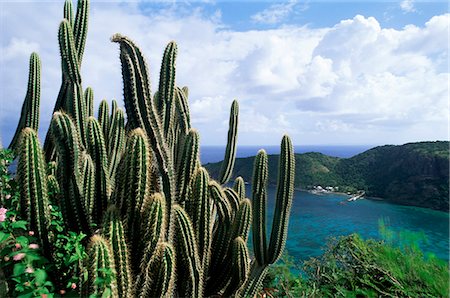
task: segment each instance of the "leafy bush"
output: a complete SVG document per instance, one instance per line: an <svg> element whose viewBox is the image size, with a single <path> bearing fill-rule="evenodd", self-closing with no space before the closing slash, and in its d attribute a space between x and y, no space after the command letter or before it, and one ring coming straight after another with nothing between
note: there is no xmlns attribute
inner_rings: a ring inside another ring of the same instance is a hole
<svg viewBox="0 0 450 298"><path fill-rule="evenodd" d="M264 291L271 296L276 297L449 297L449 269L448 264L432 255L425 256L417 246L417 242L423 240L423 235L404 231L395 233L380 222L380 232L386 240L378 241L372 239L364 240L357 234L331 239L327 244L327 248L322 256L305 261L302 266L303 276L294 276L290 270L296 267L290 256L284 256L283 262L272 268L264 282Z"/></svg>

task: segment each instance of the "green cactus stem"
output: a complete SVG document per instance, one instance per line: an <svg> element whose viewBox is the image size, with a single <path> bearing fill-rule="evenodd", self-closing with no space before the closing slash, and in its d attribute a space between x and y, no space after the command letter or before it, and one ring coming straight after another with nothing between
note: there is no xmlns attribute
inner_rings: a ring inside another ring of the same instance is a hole
<svg viewBox="0 0 450 298"><path fill-rule="evenodd" d="M89 0L77 0L77 10L74 25L72 26L73 30L75 48L77 53L79 66L80 68L83 56L87 35L88 28L89 6Z"/></svg>
<svg viewBox="0 0 450 298"><path fill-rule="evenodd" d="M111 188L109 180L109 174L108 161L103 134L99 122L93 117L88 117L87 147L89 153L92 157L95 167L95 197L92 215L93 222L99 224L102 220L102 216L108 205L111 191Z"/></svg>
<svg viewBox="0 0 450 298"><path fill-rule="evenodd" d="M20 138L20 149L17 175L20 182L20 210L23 217L28 219L31 230L35 231L38 238L41 242L43 249L47 256L51 253L50 249L49 234L48 228L50 224L50 219L49 200L48 196L46 166L44 158L36 132L30 128L25 128L22 132Z"/></svg>
<svg viewBox="0 0 450 298"><path fill-rule="evenodd" d="M37 53L32 53L30 57L29 66L29 71L27 92L22 107L20 119L15 133L11 142L8 149L16 150L18 145L19 137L21 132L24 128L29 127L37 132L39 125L39 117L40 95L41 87L40 89L41 62L39 57Z"/></svg>
<svg viewBox="0 0 450 298"><path fill-rule="evenodd" d="M221 168L219 182L223 184L227 183L231 176L234 166L236 153L238 120L239 108L238 104L236 100L234 100L231 107L229 123L228 137L224 160L223 160Z"/></svg>
<svg viewBox="0 0 450 298"><path fill-rule="evenodd" d="M84 92L84 97L85 105L87 110L86 117L93 117L94 115L94 95L93 90L91 87L87 87Z"/></svg>
<svg viewBox="0 0 450 298"><path fill-rule="evenodd" d="M237 177L235 180L233 187L234 191L235 190L239 197L239 198L241 202L244 198L245 200L245 183L243 178L241 177Z"/></svg>
<svg viewBox="0 0 450 298"><path fill-rule="evenodd" d="M81 176L79 166L80 145L77 131L72 121L68 115L57 111L53 116L50 128L52 136L56 145L59 162L58 163L58 181L61 189L61 193L59 197L59 202L64 219L69 230L82 232L89 235L91 230L89 217L84 204L83 191L80 187Z"/></svg>
<svg viewBox="0 0 450 298"><path fill-rule="evenodd" d="M145 280L142 288L140 289L136 289L136 293L139 290L140 294L139 297L171 297L174 286L175 268L175 255L173 247L168 242L162 242L157 246L153 256L149 262L145 270Z"/></svg>
<svg viewBox="0 0 450 298"><path fill-rule="evenodd" d="M201 261L198 250L195 233L191 220L189 216L182 207L178 205L174 205L174 219L176 246L175 245L177 256L177 286L180 297L202 297L203 293L203 274Z"/></svg>
<svg viewBox="0 0 450 298"><path fill-rule="evenodd" d="M94 295L94 297L101 297L105 294L105 297L118 297L118 290L114 260L110 244L103 236L95 235L91 237L87 250L88 255L87 260L88 279L82 287L82 296L87 296Z"/></svg>
<svg viewBox="0 0 450 298"><path fill-rule="evenodd" d="M119 297L133 297L133 282L129 256L129 249L127 246L125 238L125 234L119 211L113 204L107 210L104 219L103 229L105 237L108 239L112 249L116 273L117 287Z"/></svg>

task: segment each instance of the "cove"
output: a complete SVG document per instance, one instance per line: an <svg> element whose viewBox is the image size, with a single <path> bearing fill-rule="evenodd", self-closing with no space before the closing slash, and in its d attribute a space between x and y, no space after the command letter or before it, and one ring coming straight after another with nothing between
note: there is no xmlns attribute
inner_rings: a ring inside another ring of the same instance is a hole
<svg viewBox="0 0 450 298"><path fill-rule="evenodd" d="M340 204L349 197L338 194L314 194L304 191L295 191L291 213L288 236L286 246L287 252L297 260L305 260L322 254L328 238L358 233L365 239L371 238L381 239L379 232L379 219L383 219L389 228L397 232L404 230L423 233L428 241L419 243L419 246L424 253L432 253L444 260L449 260L449 213L422 208L392 204L384 201L366 199ZM271 186L268 190L268 226L271 225L277 188ZM247 186L247 196L251 197L251 187ZM251 243L251 237L248 242Z"/></svg>

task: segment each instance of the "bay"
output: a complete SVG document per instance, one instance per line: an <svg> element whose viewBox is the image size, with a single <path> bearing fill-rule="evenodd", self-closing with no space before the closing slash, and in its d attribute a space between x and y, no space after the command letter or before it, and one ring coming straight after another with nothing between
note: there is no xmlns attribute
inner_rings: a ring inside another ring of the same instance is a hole
<svg viewBox="0 0 450 298"><path fill-rule="evenodd" d="M431 253L444 260L449 260L449 213L422 208L392 204L384 201L365 199L352 202L346 202L347 196L338 194L328 194L318 195L303 191L295 191L291 213L286 248L289 254L297 260L304 260L321 254L328 238L358 233L365 239L371 238L376 239L382 239L379 230L379 220L382 219L388 227L397 233L407 230L412 232L421 233L425 236L426 241L419 242L419 246L424 253ZM268 225L272 222L276 193L276 187L270 187L268 191ZM247 194L251 193L250 186L247 186Z"/></svg>

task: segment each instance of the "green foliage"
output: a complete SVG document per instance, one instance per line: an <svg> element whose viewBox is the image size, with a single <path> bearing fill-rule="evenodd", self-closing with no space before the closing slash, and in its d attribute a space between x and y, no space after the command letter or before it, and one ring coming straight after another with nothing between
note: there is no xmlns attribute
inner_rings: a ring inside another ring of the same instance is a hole
<svg viewBox="0 0 450 298"><path fill-rule="evenodd" d="M323 255L305 261L301 267L295 264L290 256L284 255L280 263L271 268L264 281L264 291L274 297L435 297L448 297L450 276L448 264L432 255L426 256L418 249L417 241L423 241L423 234L404 231L396 233L380 221L380 234L387 240L377 241L372 239L364 240L357 234L330 239ZM302 274L297 276L292 273L294 269L301 270Z"/></svg>

